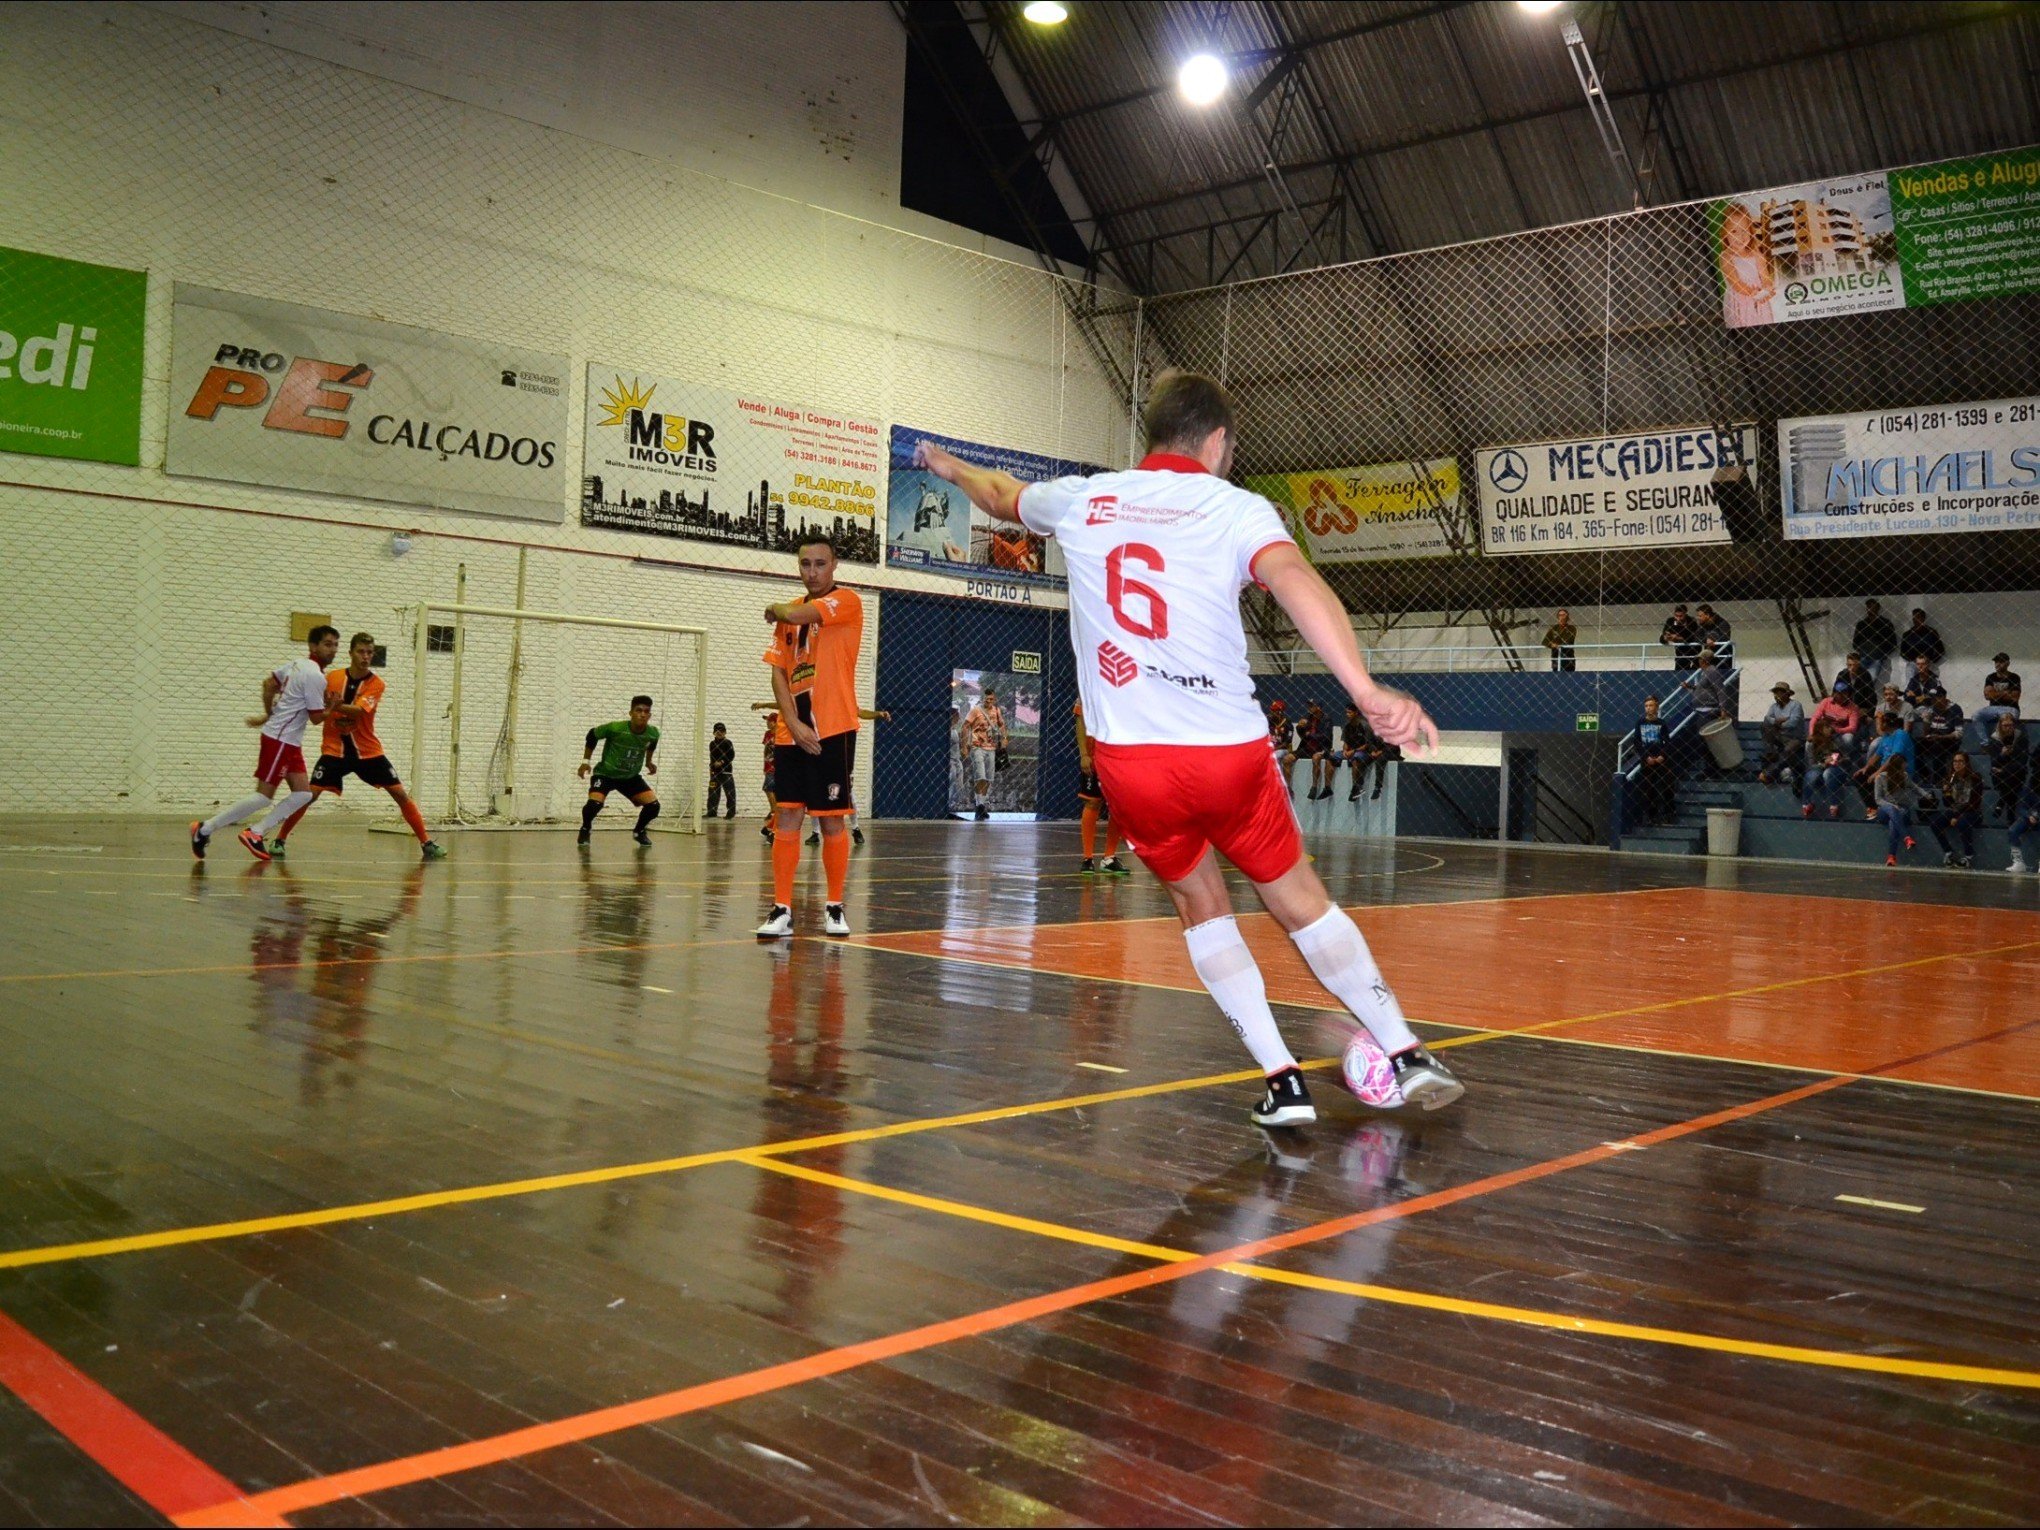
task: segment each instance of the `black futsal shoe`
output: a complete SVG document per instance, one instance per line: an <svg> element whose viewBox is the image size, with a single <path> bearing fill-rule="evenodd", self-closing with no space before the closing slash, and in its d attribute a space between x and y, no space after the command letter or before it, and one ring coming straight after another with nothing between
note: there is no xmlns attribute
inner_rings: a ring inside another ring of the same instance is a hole
<svg viewBox="0 0 2040 1530"><path fill-rule="evenodd" d="M190 844L194 858L204 861L210 837L203 831L202 821L193 821L190 826Z"/></svg>
<svg viewBox="0 0 2040 1530"><path fill-rule="evenodd" d="M577 833L576 842L577 846L586 847L590 845L591 833L588 827L583 827Z"/></svg>
<svg viewBox="0 0 2040 1530"><path fill-rule="evenodd" d="M1292 1066L1270 1077L1263 1098L1250 1114L1250 1119L1257 1125L1265 1127L1299 1126L1316 1121L1316 1114L1300 1070Z"/></svg>
<svg viewBox="0 0 2040 1530"><path fill-rule="evenodd" d="M637 845L644 848L648 848L653 844L647 829L641 828L634 831L633 837Z"/></svg>
<svg viewBox="0 0 2040 1530"><path fill-rule="evenodd" d="M852 837L854 846L861 847L865 844L865 835L861 827L852 827Z"/></svg>
<svg viewBox="0 0 2040 1530"><path fill-rule="evenodd" d="M819 846L821 837L818 831L812 831L805 842L809 846Z"/></svg>
<svg viewBox="0 0 2040 1530"><path fill-rule="evenodd" d="M975 810L974 816L976 821L981 822L989 821L991 815L989 809L984 806L978 806Z"/></svg>
<svg viewBox="0 0 2040 1530"><path fill-rule="evenodd" d="M1082 861L1080 868L1080 874L1094 874L1098 871L1095 859L1091 857L1085 857Z"/></svg>
<svg viewBox="0 0 2040 1530"><path fill-rule="evenodd" d="M1457 1100L1464 1094L1464 1087L1448 1069L1420 1045L1395 1055L1391 1060L1395 1081L1405 1101L1434 1111Z"/></svg>

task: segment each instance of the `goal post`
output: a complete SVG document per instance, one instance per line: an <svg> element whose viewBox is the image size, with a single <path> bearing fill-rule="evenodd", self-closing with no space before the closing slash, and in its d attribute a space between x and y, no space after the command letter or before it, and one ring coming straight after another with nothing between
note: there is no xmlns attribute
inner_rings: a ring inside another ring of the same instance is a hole
<svg viewBox="0 0 2040 1530"><path fill-rule="evenodd" d="M707 630L699 626L455 602L414 606L408 789L436 827L504 828L575 824L585 792L569 781L588 725L623 715L619 700L638 691L652 695L661 736L653 782L664 807L655 831L700 833L707 780ZM452 648L434 647L434 635L450 629Z"/></svg>

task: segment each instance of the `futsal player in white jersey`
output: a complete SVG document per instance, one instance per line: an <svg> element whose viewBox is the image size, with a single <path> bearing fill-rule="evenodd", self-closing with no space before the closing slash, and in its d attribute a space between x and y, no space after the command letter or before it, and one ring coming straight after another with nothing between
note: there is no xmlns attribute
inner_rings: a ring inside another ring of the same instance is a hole
<svg viewBox="0 0 2040 1530"><path fill-rule="evenodd" d="M1264 498L1228 484L1235 435L1232 403L1219 383L1195 373L1168 373L1156 381L1143 413L1150 453L1135 469L1026 484L1006 473L977 468L924 441L916 462L959 487L985 513L1061 542L1068 573L1078 680L1097 773L1127 841L1171 892L1196 972L1268 1077L1266 1094L1250 1114L1259 1126L1290 1126L1316 1119L1302 1075L1276 1027L1260 971L1237 928L1214 848L1245 873L1322 984L1350 1010L1390 1057L1403 1100L1433 1110L1460 1097L1463 1086L1418 1042L1355 924L1331 900L1309 861L1252 687L1238 593L1252 579L1268 589L1382 738L1401 747L1436 747L1436 726L1413 697L1378 684L1367 672L1343 604L1298 550L1282 518Z"/></svg>
<svg viewBox="0 0 2040 1530"><path fill-rule="evenodd" d="M326 667L334 662L340 641L337 628L319 624L308 635L308 655L279 666L265 677L262 687L263 714L247 718L249 726L260 728L255 794L190 827L190 843L195 858L204 859L211 836L270 806L270 810L260 823L237 837L259 861L270 860L264 837L313 800L301 742L307 722L323 722L326 709ZM291 789L281 802L272 802L281 784Z"/></svg>

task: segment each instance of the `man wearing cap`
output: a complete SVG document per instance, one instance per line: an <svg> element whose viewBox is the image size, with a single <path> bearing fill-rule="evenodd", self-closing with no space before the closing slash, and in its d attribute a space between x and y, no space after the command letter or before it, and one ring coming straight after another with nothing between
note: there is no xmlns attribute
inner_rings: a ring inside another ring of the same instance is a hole
<svg viewBox="0 0 2040 1530"><path fill-rule="evenodd" d="M1944 687L1936 683L1929 689L1925 706L1918 711L1916 731L1921 777L1924 782L1938 786L1947 776L1960 746L1965 720L1962 709L1953 703Z"/></svg>
<svg viewBox="0 0 2040 1530"><path fill-rule="evenodd" d="M1976 720L1988 736L1996 729L2000 718L2007 714L2016 720L2020 714L2021 687L2019 675L2009 670L2009 654L2001 652L1994 656L1995 671L1985 677L1983 685L1985 704L1976 715Z"/></svg>
<svg viewBox="0 0 2040 1530"><path fill-rule="evenodd" d="M1818 703L1809 722L1809 733L1824 717L1833 724L1839 749L1846 755L1853 752L1856 740L1863 727L1863 714L1855 702L1853 691L1846 678L1836 680L1832 693Z"/></svg>
<svg viewBox="0 0 2040 1530"><path fill-rule="evenodd" d="M1875 684L1881 686L1887 678L1891 656L1899 645L1898 635L1891 620L1882 614L1880 603L1873 598L1865 601L1865 614L1855 625L1852 635L1852 646L1860 655Z"/></svg>
<svg viewBox="0 0 2040 1530"><path fill-rule="evenodd" d="M1761 722L1763 754L1757 780L1765 784L1789 783L1800 766L1809 725L1803 707L1794 698L1793 687L1781 680L1772 687L1773 701Z"/></svg>
<svg viewBox="0 0 2040 1530"><path fill-rule="evenodd" d="M1867 667L1861 654L1853 650L1846 655L1844 668L1836 674L1836 685L1846 685L1856 706L1866 717L1874 715L1879 695L1879 683Z"/></svg>

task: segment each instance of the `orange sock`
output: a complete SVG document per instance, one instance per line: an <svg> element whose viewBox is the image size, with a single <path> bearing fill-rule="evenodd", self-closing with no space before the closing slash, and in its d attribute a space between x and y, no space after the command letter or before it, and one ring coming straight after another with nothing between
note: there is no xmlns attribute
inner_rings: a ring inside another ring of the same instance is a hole
<svg viewBox="0 0 2040 1530"><path fill-rule="evenodd" d="M776 828L772 848L772 858L774 871L775 903L791 908L793 892L801 851L801 836L797 827L793 832Z"/></svg>
<svg viewBox="0 0 2040 1530"><path fill-rule="evenodd" d="M850 836L846 833L833 834L823 833L821 849L828 891L828 902L840 904L843 900L851 845Z"/></svg>
<svg viewBox="0 0 2040 1530"><path fill-rule="evenodd" d="M414 801L407 798L400 803L400 811L417 838L422 843L429 842L430 835L421 813Z"/></svg>
<svg viewBox="0 0 2040 1530"><path fill-rule="evenodd" d="M1094 801L1085 801L1081 810L1081 830L1083 851L1085 859L1091 859L1095 857L1096 837L1100 811L1099 804Z"/></svg>

